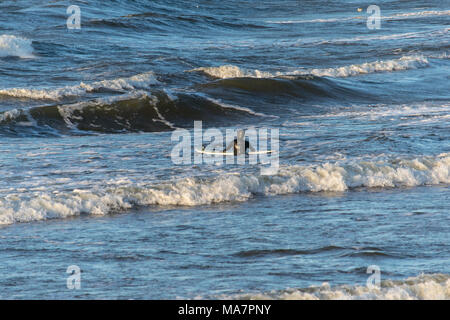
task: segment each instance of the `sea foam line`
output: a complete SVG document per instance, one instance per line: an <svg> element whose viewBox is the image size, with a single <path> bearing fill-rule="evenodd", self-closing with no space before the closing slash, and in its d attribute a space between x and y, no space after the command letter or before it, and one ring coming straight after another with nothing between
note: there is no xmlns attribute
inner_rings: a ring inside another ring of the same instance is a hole
<svg viewBox="0 0 450 320"><path fill-rule="evenodd" d="M202 72L212 77L221 79L245 77L256 78L270 78L291 75L307 75L311 74L316 76L343 77L348 77L379 72L388 72L420 68L428 66L429 62L425 56L419 55L412 56L402 56L401 58L389 60L369 62L364 63L332 68L325 68L321 69L317 68L313 69L303 69L286 72L278 72L272 73L264 71L239 68L238 66L230 65L225 65L217 67L201 67L189 71L197 71Z"/></svg>
<svg viewBox="0 0 450 320"><path fill-rule="evenodd" d="M265 23L276 24L291 24L314 23L331 23L349 21L364 20L368 18L365 16L360 15L356 16L347 16L332 18L323 18L300 20L269 20ZM393 14L379 17L383 20L398 20L416 18L450 15L450 10L444 10L440 11L434 10L429 10L427 11L420 11L401 13Z"/></svg>
<svg viewBox="0 0 450 320"><path fill-rule="evenodd" d="M422 274L415 277L411 277L404 280L383 280L378 288L371 288L361 285L344 285L332 286L326 282L322 284L299 289L291 288L283 290L275 290L268 292L239 294L228 296L222 295L216 298L223 299L233 299L238 300L242 299L249 300L300 300L446 300L450 299L450 275L446 274Z"/></svg>
<svg viewBox="0 0 450 320"><path fill-rule="evenodd" d="M26 98L40 100L52 100L57 101L64 97L79 96L101 89L106 89L121 92L139 89L144 89L153 84L157 84L158 82L153 72L145 72L147 73L138 74L128 78L119 78L111 80L104 80L93 82L89 84L82 82L80 84L72 86L67 86L60 88L47 88L39 89L17 88L0 89L0 95L21 98Z"/></svg>
<svg viewBox="0 0 450 320"><path fill-rule="evenodd" d="M245 112L252 115L256 116L265 117L280 118L277 116L273 115L269 115L262 113L257 112L252 110L252 109L235 105L225 103L221 100L215 99L202 95L203 97L212 102L226 109L233 109L239 111Z"/></svg>
<svg viewBox="0 0 450 320"><path fill-rule="evenodd" d="M121 212L136 206L167 205L191 206L206 205L233 201L240 202L248 200L258 193L268 196L308 192L340 192L361 187L370 188L394 188L446 184L450 184L450 153L433 156L425 156L408 159L393 159L366 161L350 161L339 163L325 163L321 165L302 166L298 165L281 167L275 176L263 176L256 174L221 174L213 178L190 177L158 184L131 183L107 189L101 186L91 187L87 190L75 190L71 192L51 193L35 193L29 195L18 192L5 195L0 200L0 224L11 224L17 222L23 222L75 216L85 213L96 215L104 215L113 212Z"/></svg>
<svg viewBox="0 0 450 320"><path fill-rule="evenodd" d="M33 54L32 41L28 39L14 36L15 35L0 35L0 57L14 56L22 58L33 58L34 56Z"/></svg>

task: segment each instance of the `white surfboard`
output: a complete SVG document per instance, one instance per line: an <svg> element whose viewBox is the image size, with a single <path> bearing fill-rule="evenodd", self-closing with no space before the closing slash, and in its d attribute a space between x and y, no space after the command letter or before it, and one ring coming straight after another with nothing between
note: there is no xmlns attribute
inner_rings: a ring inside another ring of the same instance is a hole
<svg viewBox="0 0 450 320"><path fill-rule="evenodd" d="M274 152L271 150L267 150L265 151L253 151L255 152L251 151L247 153L251 154L270 154Z"/></svg>
<svg viewBox="0 0 450 320"><path fill-rule="evenodd" d="M209 151L195 149L195 151L202 154L215 155L234 155L234 152L227 152ZM273 152L270 150L266 150L268 151L251 151L247 153L250 154L256 154L254 155L263 154L269 154Z"/></svg>
<svg viewBox="0 0 450 320"><path fill-rule="evenodd" d="M195 151L202 154L215 155L234 155L234 153L232 152L221 152L201 150L195 149Z"/></svg>

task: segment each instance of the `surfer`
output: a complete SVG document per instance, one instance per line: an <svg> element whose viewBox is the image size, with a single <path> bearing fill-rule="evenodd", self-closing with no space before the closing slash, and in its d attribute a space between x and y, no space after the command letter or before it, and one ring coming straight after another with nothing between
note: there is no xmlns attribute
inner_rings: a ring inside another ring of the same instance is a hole
<svg viewBox="0 0 450 320"><path fill-rule="evenodd" d="M223 151L224 153L233 148L234 154L236 156L240 154L247 153L250 149L250 151L255 152L255 150L250 144L247 138L244 145L244 130L241 129L237 131L237 138L234 139ZM241 145L238 143L241 142Z"/></svg>

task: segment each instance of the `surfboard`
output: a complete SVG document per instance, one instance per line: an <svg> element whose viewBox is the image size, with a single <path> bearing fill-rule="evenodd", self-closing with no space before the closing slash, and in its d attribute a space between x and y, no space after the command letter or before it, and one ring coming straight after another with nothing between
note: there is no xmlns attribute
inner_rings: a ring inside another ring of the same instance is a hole
<svg viewBox="0 0 450 320"><path fill-rule="evenodd" d="M208 151L195 149L195 151L202 154L215 155L233 155L234 157L234 152L222 152ZM250 154L256 154L254 155L263 154L269 154L273 152L272 150L269 150L265 151L251 151L247 153Z"/></svg>
<svg viewBox="0 0 450 320"><path fill-rule="evenodd" d="M234 155L234 153L232 152L220 152L208 151L195 149L195 151L202 154L215 155Z"/></svg>
<svg viewBox="0 0 450 320"><path fill-rule="evenodd" d="M270 154L274 152L271 150L267 150L265 151L253 151L255 152L251 151L247 153L249 154Z"/></svg>

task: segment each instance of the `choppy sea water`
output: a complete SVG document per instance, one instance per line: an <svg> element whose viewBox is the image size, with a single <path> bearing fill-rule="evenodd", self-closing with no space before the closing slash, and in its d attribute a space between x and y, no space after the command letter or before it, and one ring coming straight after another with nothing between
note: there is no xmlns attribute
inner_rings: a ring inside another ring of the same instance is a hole
<svg viewBox="0 0 450 320"><path fill-rule="evenodd" d="M449 37L450 7L447 1L378 1L381 10L380 29L367 28L367 4L353 1L188 1L158 1L72 1L1 1L0 8L0 298L95 298L150 299L171 298L380 299L448 299L450 295L450 142ZM262 176L258 165L203 164L177 165L172 160L172 133L179 128L191 131L196 120L201 120L205 129L267 128L279 130L279 172ZM68 5L80 6L81 30L69 30L66 25ZM67 268L74 265L81 269L81 289L67 289ZM378 289L367 288L368 266L379 266L381 283Z"/></svg>

